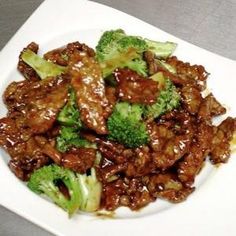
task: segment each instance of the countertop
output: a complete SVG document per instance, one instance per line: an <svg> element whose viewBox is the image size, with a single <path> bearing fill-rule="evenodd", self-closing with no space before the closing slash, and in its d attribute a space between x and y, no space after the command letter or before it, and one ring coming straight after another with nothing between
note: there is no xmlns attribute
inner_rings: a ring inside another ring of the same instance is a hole
<svg viewBox="0 0 236 236"><path fill-rule="evenodd" d="M120 10L137 17L161 29L178 37L208 50L234 60L236 60L236 45L235 41L236 37L236 1L234 0L181 0L149 0L145 1L141 0L96 0L96 2L102 3ZM41 0L0 0L0 49L2 49L7 42L32 13L43 1ZM0 206L0 236L50 236L53 235Z"/></svg>

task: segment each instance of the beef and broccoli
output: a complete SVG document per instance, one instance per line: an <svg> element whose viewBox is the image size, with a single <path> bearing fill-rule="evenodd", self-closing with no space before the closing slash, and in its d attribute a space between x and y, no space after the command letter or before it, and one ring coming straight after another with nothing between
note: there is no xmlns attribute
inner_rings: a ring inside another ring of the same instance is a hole
<svg viewBox="0 0 236 236"><path fill-rule="evenodd" d="M39 49L37 43L30 43L19 55L18 69L25 80L10 83L2 96L8 110L7 116L0 119L0 144L10 156L9 166L12 172L20 179L27 182L29 189L38 194L44 194L71 216L79 210L93 212L103 208L111 212L122 205L136 211L159 198L175 203L185 200L194 190L194 180L208 158L213 165L227 162L231 154L230 143L236 130L236 118L228 117L218 125L213 125L213 118L226 113L226 109L219 103L212 93L204 96L208 74L203 66L183 62L173 55L176 43L154 41L140 37L127 35L122 29L105 31L99 41L95 50L79 42L70 43L63 47L45 53L42 57L37 54Z"/></svg>

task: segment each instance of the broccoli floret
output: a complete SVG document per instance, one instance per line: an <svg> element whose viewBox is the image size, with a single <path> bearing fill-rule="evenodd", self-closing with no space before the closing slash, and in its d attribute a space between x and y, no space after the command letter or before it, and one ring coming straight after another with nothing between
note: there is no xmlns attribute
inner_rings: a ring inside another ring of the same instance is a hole
<svg viewBox="0 0 236 236"><path fill-rule="evenodd" d="M80 119L80 115L76 102L76 94L74 90L72 89L70 89L69 93L70 95L69 99L67 103L60 112L57 118L57 119L62 125L69 126L76 126L77 128L81 128L82 126L81 120Z"/></svg>
<svg viewBox="0 0 236 236"><path fill-rule="evenodd" d="M159 86L161 87L161 90L156 102L152 105L146 105L144 109L144 113L145 117L152 118L154 119L161 115L178 107L180 103L180 96L172 82L168 79L164 78L163 73L159 72L150 77L154 80L159 82Z"/></svg>
<svg viewBox="0 0 236 236"><path fill-rule="evenodd" d="M102 191L102 184L97 180L95 170L96 169L92 168L91 171L90 175L84 174L85 175L77 174L77 177L79 182L81 194L81 199L80 210L88 212L92 212L98 210L100 203Z"/></svg>
<svg viewBox="0 0 236 236"><path fill-rule="evenodd" d="M148 141L148 135L146 127L144 122L142 122L142 116L143 110L141 105L135 104L130 104L126 102L117 103L112 114L108 119L107 125L109 132L108 138L123 144L127 147L134 148L146 144Z"/></svg>
<svg viewBox="0 0 236 236"><path fill-rule="evenodd" d="M33 172L27 185L32 191L38 194L44 194L52 200L56 204L66 211L68 212L69 216L71 216L79 209L83 211L90 212L95 211L99 208L100 204L102 189L101 183L97 180L96 176L95 169L91 169L91 175L81 174L76 174L70 170L54 164L53 165L45 166ZM69 198L63 195L58 186L58 184L63 183L67 189L69 194Z"/></svg>
<svg viewBox="0 0 236 236"><path fill-rule="evenodd" d="M159 42L146 39L136 36L132 36L126 35L124 31L119 29L104 32L100 39L96 48L96 55L97 59L101 66L103 73L104 78L109 75L117 68L122 68L127 67L135 71L141 75L146 76L147 74L147 65L143 58L143 52L149 50L153 52L157 58L165 58L171 55L176 48L176 44L171 42Z"/></svg>
<svg viewBox="0 0 236 236"><path fill-rule="evenodd" d="M104 61L109 55L110 54L112 55L113 53L112 48L116 54L117 51L116 46L118 40L124 37L125 32L121 29L118 29L116 30L105 31L101 37L96 48L96 56L99 61ZM110 50L112 51L109 51Z"/></svg>
<svg viewBox="0 0 236 236"><path fill-rule="evenodd" d="M44 79L51 76L57 76L64 73L66 71L66 67L60 66L53 63L42 58L29 49L27 49L22 53L21 57L24 62L34 69L41 79Z"/></svg>
<svg viewBox="0 0 236 236"><path fill-rule="evenodd" d="M94 147L94 145L86 140L80 137L80 130L82 127L82 123L80 119L80 115L76 102L76 95L73 89L70 89L69 94L70 92L70 96L68 101L66 105L63 107L58 116L57 119L62 126L61 127L59 136L57 136L56 141L56 145L57 149L61 152L65 152L70 148L73 146L78 147Z"/></svg>
<svg viewBox="0 0 236 236"><path fill-rule="evenodd" d="M145 61L141 59L135 59L126 63L126 67L130 68L132 70L137 72L141 75L146 76L147 74L147 65Z"/></svg>
<svg viewBox="0 0 236 236"><path fill-rule="evenodd" d="M147 50L147 46L146 42L142 39L138 37L132 36L127 36L124 31L119 29L120 30L115 30L107 31L102 35L96 47L96 55L97 59L101 66L103 73L104 78L109 75L117 68L122 68L127 67L134 70L138 73L142 75L146 75L147 67L146 62L142 60L142 53Z"/></svg>
<svg viewBox="0 0 236 236"><path fill-rule="evenodd" d="M138 37L132 36L127 36L123 30L122 29L119 29L115 30L105 31L101 37L96 48L96 56L99 62L100 61L104 61L109 60L124 52L123 50L127 50L131 48L135 48L135 51L140 52L142 52L147 49L147 45L146 45L145 41Z"/></svg>
<svg viewBox="0 0 236 236"><path fill-rule="evenodd" d="M88 147L95 148L94 144L91 143L85 139L81 138L80 134L80 130L74 127L62 126L60 130L60 133L58 137L57 135L56 142L56 148L61 152L65 152L70 148L74 146L75 147Z"/></svg>
<svg viewBox="0 0 236 236"><path fill-rule="evenodd" d="M146 42L148 46L148 50L154 53L155 56L159 58L166 58L170 56L175 50L177 46L177 44L172 42L160 42L147 39L145 39L145 43Z"/></svg>
<svg viewBox="0 0 236 236"><path fill-rule="evenodd" d="M146 43L141 37L135 36L129 36L124 33L124 37L120 39L118 43L119 43L120 50L124 49L125 50L129 50L130 48L134 48L137 53L142 53L146 50L148 49L148 45Z"/></svg>
<svg viewBox="0 0 236 236"><path fill-rule="evenodd" d="M73 215L79 208L81 196L80 189L76 175L71 171L57 165L48 165L50 166L45 166L33 172L28 183L28 187L33 191L38 194L44 194L47 196L55 203L63 209L68 212L69 216ZM58 181L62 181L67 188L69 193L70 197L69 199L62 194L59 189L57 185Z"/></svg>

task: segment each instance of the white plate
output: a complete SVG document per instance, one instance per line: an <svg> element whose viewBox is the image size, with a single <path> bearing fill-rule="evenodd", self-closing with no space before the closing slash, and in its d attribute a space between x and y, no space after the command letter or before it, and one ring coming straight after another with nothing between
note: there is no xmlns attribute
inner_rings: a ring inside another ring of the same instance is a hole
<svg viewBox="0 0 236 236"><path fill-rule="evenodd" d="M28 190L23 183L16 178L7 167L8 155L1 150L0 167L0 204L20 215L57 235L69 236L78 235L133 235L170 235L192 236L197 235L236 235L235 217L236 213L236 190L235 186L236 172L236 156L232 156L228 164L216 169L209 165L204 168L197 180L197 190L183 203L174 205L158 200L140 212L133 213L126 209L119 209L114 219L103 219L89 215L78 215L71 219L59 208ZM235 76L236 63L231 60L224 58L192 45L162 31L142 21L114 9L92 2L80 0L61 1L49 0L44 2L21 28L0 53L0 69L1 73L0 90L1 95L10 81L23 79L16 69L18 55L22 48L30 42L35 41L40 44L40 53L62 45L68 42L78 40L94 47L103 30L121 28L131 34L138 35L160 41L173 41L178 43L176 54L182 60L204 65L211 74L208 84L210 89L223 104L227 104L230 115L236 116L235 91L236 87ZM4 116L6 111L1 100L1 105L0 117Z"/></svg>

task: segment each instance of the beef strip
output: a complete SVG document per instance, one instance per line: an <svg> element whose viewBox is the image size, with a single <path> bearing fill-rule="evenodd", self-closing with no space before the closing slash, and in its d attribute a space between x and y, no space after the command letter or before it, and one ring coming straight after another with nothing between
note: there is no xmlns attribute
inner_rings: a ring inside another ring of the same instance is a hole
<svg viewBox="0 0 236 236"><path fill-rule="evenodd" d="M221 115L226 113L226 109L219 103L213 95L212 93L211 93L203 99L200 105L198 115L199 119L204 120L211 121L211 119L215 116Z"/></svg>
<svg viewBox="0 0 236 236"><path fill-rule="evenodd" d="M131 177L140 177L151 173L156 172L156 166L154 162L152 154L150 148L147 146L141 146L143 147L136 148L132 157L129 161L125 172L126 176Z"/></svg>
<svg viewBox="0 0 236 236"><path fill-rule="evenodd" d="M182 61L178 60L177 57L174 56L167 58L165 62L175 68L176 72L177 73L172 73L162 66L155 60L155 56L152 52L148 51L144 53L144 59L146 60L148 67L149 73L150 75L154 74L158 72L163 72L164 76L169 79L176 85L182 87L188 84L195 86L201 91L205 89L206 87L206 80L208 76L208 73L206 72L204 67L200 65L191 65Z"/></svg>
<svg viewBox="0 0 236 236"><path fill-rule="evenodd" d="M233 136L236 131L236 119L234 118L229 117L223 121L219 126L215 128L215 133L212 142L212 146L210 154L210 159L213 164L223 163L227 162L230 156L230 141L232 140Z"/></svg>
<svg viewBox="0 0 236 236"><path fill-rule="evenodd" d="M4 101L8 109L9 113L11 113L15 111L21 111L24 113L23 111L25 107L25 104L29 102L29 98L36 97L37 88L39 87L39 83L41 82L34 82L26 80L22 80L24 81L14 82L13 82L7 86L6 90L5 90L3 95ZM34 90L36 92L30 92Z"/></svg>
<svg viewBox="0 0 236 236"><path fill-rule="evenodd" d="M15 111L19 111L23 114L25 121L25 125L29 127L32 133L43 133L50 129L55 121L58 113L67 101L68 91L68 86L69 84L67 79L61 77L53 78L49 78L35 82L27 81L14 82L8 86L4 94L4 98L5 102L8 107L10 113Z"/></svg>
<svg viewBox="0 0 236 236"><path fill-rule="evenodd" d="M130 149L125 149L124 146L115 142L102 139L97 139L96 141L98 145L98 149L102 155L102 156L106 158L112 162L116 164L121 164L127 162L129 158L133 155L133 151Z"/></svg>
<svg viewBox="0 0 236 236"><path fill-rule="evenodd" d="M201 91L205 89L206 87L206 81L208 77L209 74L202 65L190 65L190 63L181 61L176 57L174 56L167 58L166 62L172 66L176 69L176 73L178 76L180 78L184 84L188 84L190 82L192 83L194 80L197 86Z"/></svg>
<svg viewBox="0 0 236 236"><path fill-rule="evenodd" d="M49 130L53 125L61 108L65 105L68 95L68 82L61 78L51 78L43 80L41 84L42 90L41 98L37 99L32 99L27 105L25 110L26 112L26 121L28 125L31 129L33 133L43 133ZM44 93L46 89L47 93Z"/></svg>
<svg viewBox="0 0 236 236"><path fill-rule="evenodd" d="M114 75L117 82L118 82L117 91L118 96L122 101L126 101L132 103L151 104L155 103L158 95L158 83L150 79L143 77L139 75L135 72L129 69L118 69L114 71Z"/></svg>
<svg viewBox="0 0 236 236"><path fill-rule="evenodd" d="M62 165L66 168L72 169L73 171L81 173L84 173L94 165L94 163L96 156L96 150L92 148L72 148L71 150L63 155L62 161Z"/></svg>
<svg viewBox="0 0 236 236"><path fill-rule="evenodd" d="M59 165L61 164L62 156L62 155L55 147L55 140L53 139L48 139L42 136L34 136L34 138L39 146L40 146L41 152L47 156L55 163Z"/></svg>
<svg viewBox="0 0 236 236"><path fill-rule="evenodd" d="M109 211L113 211L114 210L120 206L120 200L121 196L125 194L126 185L122 179L119 179L115 181L109 183L103 184L103 189L102 196L101 207L104 208Z"/></svg>
<svg viewBox="0 0 236 236"><path fill-rule="evenodd" d="M178 136L166 141L165 145L163 146L163 150L159 152L156 152L152 153L153 158L156 166L157 168L166 169L170 167L177 161L181 158L182 158L184 154L186 154L189 149L190 144L192 139L191 136L187 135L182 135Z"/></svg>
<svg viewBox="0 0 236 236"><path fill-rule="evenodd" d="M80 114L82 122L89 128L93 130L99 134L107 134L106 119L110 110L108 105L108 101L105 95L105 87L100 66L96 61L94 57L90 57L87 53L83 52L77 52L70 56L68 71L71 77L71 83L76 92L77 98L77 103L80 110Z"/></svg>
<svg viewBox="0 0 236 236"><path fill-rule="evenodd" d="M105 166L101 169L100 174L102 178L102 181L105 182L109 182L113 180L113 178L120 178L117 175L122 172L123 173L127 167L127 163L122 163L124 164L120 164L114 165L116 164L110 164Z"/></svg>
<svg viewBox="0 0 236 236"><path fill-rule="evenodd" d="M73 53L78 52L84 52L89 55L87 56L94 57L95 55L95 53L93 49L84 44L82 44L77 41L76 42L70 43L63 47L56 49L55 49L44 54L44 58L54 63L58 64L62 66L67 66L69 62L69 59Z"/></svg>
<svg viewBox="0 0 236 236"><path fill-rule="evenodd" d="M132 209L133 210L137 210L145 206L151 202L153 202L155 199L145 188L143 183L142 182L141 178L130 178L132 179L124 178L126 179L119 178L119 179L109 183L106 183L103 187L102 202L102 206L107 210L115 210L117 207L122 206L126 206Z"/></svg>
<svg viewBox="0 0 236 236"><path fill-rule="evenodd" d="M161 173L159 174L150 176L148 181L147 182L147 187L151 195L154 197L162 198L174 203L176 203L184 201L194 190L194 188L189 187L185 187L178 179L176 175L172 173Z"/></svg>
<svg viewBox="0 0 236 236"><path fill-rule="evenodd" d="M177 161L185 155L188 151L193 138L194 129L195 129L193 121L194 121L187 112L175 112L172 120L173 124L167 120L166 120L164 124L164 116L162 119L161 124L152 123L148 124L148 128L150 135L150 144L154 151L151 154L156 167L164 170L170 167Z"/></svg>
<svg viewBox="0 0 236 236"><path fill-rule="evenodd" d="M202 123L198 124L197 131L195 134L194 139L195 141L192 143L189 151L185 156L178 164L178 168L177 170L179 179L184 183L190 187L193 183L196 176L202 168L204 161L209 153L211 149L211 147L214 131L212 126L204 122L200 122Z"/></svg>
<svg viewBox="0 0 236 236"><path fill-rule="evenodd" d="M24 136L24 130L19 129L16 124L15 120L7 117L0 119L0 145L8 152L11 157L9 164L10 167L16 176L24 181L28 180L29 176L32 171L41 167L48 163L49 163L49 157L43 153L40 147L34 137L28 136L28 139L23 139L27 136Z"/></svg>
<svg viewBox="0 0 236 236"><path fill-rule="evenodd" d="M185 86L180 90L183 104L185 109L191 114L195 114L198 113L199 108L202 101L202 98L201 93L197 87L188 84L188 85Z"/></svg>
<svg viewBox="0 0 236 236"><path fill-rule="evenodd" d="M126 196L129 200L129 207L133 210L137 210L145 206L151 202L153 202L155 199L146 188L142 180L142 178L134 178L128 179L128 177L125 181L127 185L126 191L126 195L121 196L120 203L124 202L123 201L124 196Z"/></svg>

